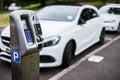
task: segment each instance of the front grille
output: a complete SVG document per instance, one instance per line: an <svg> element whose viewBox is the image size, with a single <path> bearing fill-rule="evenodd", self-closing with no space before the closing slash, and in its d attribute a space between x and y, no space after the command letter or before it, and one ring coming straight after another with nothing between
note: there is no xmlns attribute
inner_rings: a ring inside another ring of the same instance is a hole
<svg viewBox="0 0 120 80"><path fill-rule="evenodd" d="M10 56L2 55L4 54L0 55L0 57L5 57L3 58L11 59L11 57Z"/></svg>
<svg viewBox="0 0 120 80"><path fill-rule="evenodd" d="M10 38L9 37L1 36L1 38L2 42L5 46L10 47Z"/></svg>

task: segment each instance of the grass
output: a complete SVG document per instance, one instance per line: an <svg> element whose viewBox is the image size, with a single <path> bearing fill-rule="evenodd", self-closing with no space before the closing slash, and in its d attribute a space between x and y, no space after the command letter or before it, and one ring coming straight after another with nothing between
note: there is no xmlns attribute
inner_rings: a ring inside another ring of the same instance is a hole
<svg viewBox="0 0 120 80"><path fill-rule="evenodd" d="M8 14L1 14L0 17L0 27L7 27L5 26L9 25L10 21L9 23L9 18Z"/></svg>
<svg viewBox="0 0 120 80"><path fill-rule="evenodd" d="M25 7L22 9L33 10L38 10L40 7L40 3L36 3L38 4L32 4Z"/></svg>
<svg viewBox="0 0 120 80"><path fill-rule="evenodd" d="M99 8L100 7L103 5L104 5L104 3L100 1L96 1L92 2L89 2L87 3L95 6Z"/></svg>
<svg viewBox="0 0 120 80"><path fill-rule="evenodd" d="M85 1L84 3L84 1L81 3L79 4L83 5L87 4L88 5L92 5L97 7L98 8L104 5L105 4L101 1L94 0L96 1L92 0L94 1Z"/></svg>
<svg viewBox="0 0 120 80"><path fill-rule="evenodd" d="M12 11L5 10L4 11L0 11L0 16L2 14L6 14L11 12Z"/></svg>

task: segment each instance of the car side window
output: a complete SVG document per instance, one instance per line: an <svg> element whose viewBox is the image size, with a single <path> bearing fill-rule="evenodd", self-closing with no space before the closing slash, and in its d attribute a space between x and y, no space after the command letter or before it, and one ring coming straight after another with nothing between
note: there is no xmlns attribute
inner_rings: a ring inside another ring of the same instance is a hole
<svg viewBox="0 0 120 80"><path fill-rule="evenodd" d="M90 13L88 8L87 8L85 9L81 12L81 13L78 23L79 24L85 24L90 18Z"/></svg>
<svg viewBox="0 0 120 80"><path fill-rule="evenodd" d="M120 8L110 8L108 11L109 14L116 14L120 15Z"/></svg>
<svg viewBox="0 0 120 80"><path fill-rule="evenodd" d="M98 13L94 10L93 9L89 9L90 13L91 19L99 16Z"/></svg>

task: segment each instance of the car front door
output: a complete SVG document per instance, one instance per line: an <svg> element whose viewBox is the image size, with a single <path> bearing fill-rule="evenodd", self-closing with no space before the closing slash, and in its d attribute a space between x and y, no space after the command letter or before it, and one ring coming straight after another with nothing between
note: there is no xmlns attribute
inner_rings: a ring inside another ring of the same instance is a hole
<svg viewBox="0 0 120 80"><path fill-rule="evenodd" d="M97 20L93 18L96 18L91 16L92 14L91 15L91 10L88 8L85 9L83 9L81 13L80 17L78 21L78 24L77 29L78 27L77 33L77 37L78 35L77 39L78 41L77 42L78 46L77 44L77 50L78 52L77 51L76 55L80 53L77 53L80 52L84 50L90 46L91 44L92 46L94 35L93 36L94 32L95 31L97 26L95 25L97 25L96 21ZM98 16L94 14L93 16Z"/></svg>

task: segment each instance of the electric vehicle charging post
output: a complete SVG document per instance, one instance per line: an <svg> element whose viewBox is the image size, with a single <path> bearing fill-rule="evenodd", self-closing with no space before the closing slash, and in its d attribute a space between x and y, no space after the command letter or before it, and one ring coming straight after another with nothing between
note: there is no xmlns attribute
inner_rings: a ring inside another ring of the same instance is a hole
<svg viewBox="0 0 120 80"><path fill-rule="evenodd" d="M17 10L19 11L15 11L11 12L9 16L10 16L10 32L11 40L10 38L11 54L11 60L12 76L12 80L39 80L40 71L39 64L40 61L39 52L42 48L42 39L43 41L41 27L38 19L36 14L35 13L35 12L28 10Z"/></svg>

